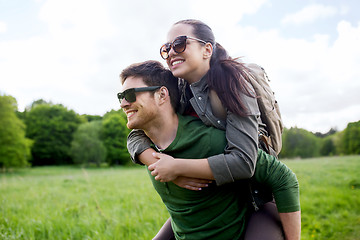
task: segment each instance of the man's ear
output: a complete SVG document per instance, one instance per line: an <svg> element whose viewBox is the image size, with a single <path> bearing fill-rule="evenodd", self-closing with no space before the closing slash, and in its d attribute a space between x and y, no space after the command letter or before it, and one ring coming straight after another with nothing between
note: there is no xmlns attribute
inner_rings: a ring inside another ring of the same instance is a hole
<svg viewBox="0 0 360 240"><path fill-rule="evenodd" d="M208 59L211 58L211 57L213 53L213 48L212 44L208 42L209 43L206 43L204 47L205 47L204 56L203 54L204 58L204 59Z"/></svg>
<svg viewBox="0 0 360 240"><path fill-rule="evenodd" d="M168 89L164 86L163 86L158 90L157 95L158 100L159 98L160 103L162 103L169 97L169 93Z"/></svg>

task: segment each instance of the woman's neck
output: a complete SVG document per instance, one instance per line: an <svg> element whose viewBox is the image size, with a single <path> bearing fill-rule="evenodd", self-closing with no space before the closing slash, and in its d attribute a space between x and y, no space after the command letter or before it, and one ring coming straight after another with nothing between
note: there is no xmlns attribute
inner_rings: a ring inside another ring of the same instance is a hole
<svg viewBox="0 0 360 240"><path fill-rule="evenodd" d="M210 68L209 66L204 66L203 68L199 68L198 71L195 72L191 74L193 76L185 78L184 79L190 84L200 81L205 75L206 75Z"/></svg>

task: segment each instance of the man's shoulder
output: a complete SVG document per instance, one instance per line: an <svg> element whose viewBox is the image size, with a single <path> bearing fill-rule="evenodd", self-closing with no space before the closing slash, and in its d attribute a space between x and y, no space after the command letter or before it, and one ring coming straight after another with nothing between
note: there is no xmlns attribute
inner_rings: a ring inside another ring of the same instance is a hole
<svg viewBox="0 0 360 240"><path fill-rule="evenodd" d="M197 117L188 115L184 115L178 114L179 121L179 125L181 122L181 124L196 123L201 123L201 120Z"/></svg>
<svg viewBox="0 0 360 240"><path fill-rule="evenodd" d="M205 132L213 134L221 134L225 131L223 131L212 126L207 126L203 123L201 119L197 117L186 115L179 115L179 129L181 129L186 132L191 132L195 131L197 133L205 133Z"/></svg>

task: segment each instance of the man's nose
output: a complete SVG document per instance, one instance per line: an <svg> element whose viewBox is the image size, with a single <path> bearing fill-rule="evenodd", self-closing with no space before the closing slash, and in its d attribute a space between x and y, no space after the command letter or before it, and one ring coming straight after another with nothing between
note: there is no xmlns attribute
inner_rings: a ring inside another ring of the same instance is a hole
<svg viewBox="0 0 360 240"><path fill-rule="evenodd" d="M123 108L131 104L124 98L121 100L120 101L120 107Z"/></svg>

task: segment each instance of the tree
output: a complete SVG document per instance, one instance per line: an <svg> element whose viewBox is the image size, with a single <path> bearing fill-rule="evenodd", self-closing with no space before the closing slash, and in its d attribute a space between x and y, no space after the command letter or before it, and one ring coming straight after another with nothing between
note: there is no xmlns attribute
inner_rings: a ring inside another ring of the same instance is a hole
<svg viewBox="0 0 360 240"><path fill-rule="evenodd" d="M4 95L0 95L0 167L4 169L14 167L23 167L29 165L28 161L30 154L31 140L25 137L25 124L18 118L16 114L17 108L17 104L16 99L11 96Z"/></svg>
<svg viewBox="0 0 360 240"><path fill-rule="evenodd" d="M321 138L324 138L328 136L336 134L338 132L336 128L331 128L328 132L324 134L320 132L316 132L314 135Z"/></svg>
<svg viewBox="0 0 360 240"><path fill-rule="evenodd" d="M26 135L34 141L34 144L32 148L32 165L50 165L71 164L73 162L70 156L70 145L72 140L72 136L80 123L85 122L82 118L73 111L68 109L60 104L43 103L41 104L35 104L27 113L25 117L27 128Z"/></svg>
<svg viewBox="0 0 360 240"><path fill-rule="evenodd" d="M80 116L85 117L83 118L87 119L88 122L100 120L102 120L102 117L98 115L92 115L84 114Z"/></svg>
<svg viewBox="0 0 360 240"><path fill-rule="evenodd" d="M72 143L71 144L71 155L73 159L76 164L80 164L88 166L90 163L94 163L99 167L101 163L105 162L106 156L106 149L100 138L100 133L102 126L101 121L94 121L90 122L87 122L80 125L74 134Z"/></svg>
<svg viewBox="0 0 360 240"><path fill-rule="evenodd" d="M343 149L346 155L347 154L360 154L360 121L356 122L353 122L348 124L346 130L345 128L344 133L342 139Z"/></svg>
<svg viewBox="0 0 360 240"><path fill-rule="evenodd" d="M130 162L130 156L127 150L127 136L130 131L126 126L126 116L122 110L116 111L112 110L112 111L105 114L103 118L102 125L102 138L105 146L107 150L107 162L111 165L118 164L122 165Z"/></svg>
<svg viewBox="0 0 360 240"><path fill-rule="evenodd" d="M327 137L321 141L320 151L320 155L323 156L331 156L336 154L336 148L334 142L331 137Z"/></svg>
<svg viewBox="0 0 360 240"><path fill-rule="evenodd" d="M315 135L310 132L303 129L295 128L297 127L289 129L285 129L283 133L283 147L280 155L282 158L285 157L292 158L297 157L306 158L319 156L319 139Z"/></svg>

